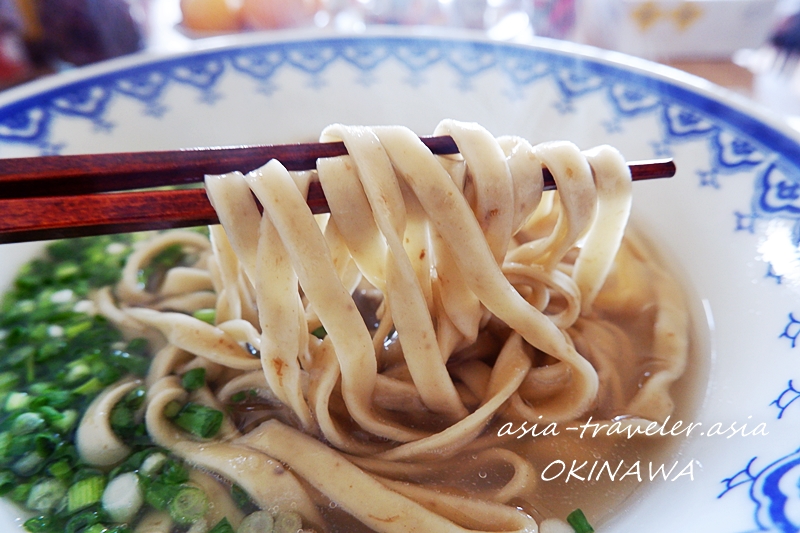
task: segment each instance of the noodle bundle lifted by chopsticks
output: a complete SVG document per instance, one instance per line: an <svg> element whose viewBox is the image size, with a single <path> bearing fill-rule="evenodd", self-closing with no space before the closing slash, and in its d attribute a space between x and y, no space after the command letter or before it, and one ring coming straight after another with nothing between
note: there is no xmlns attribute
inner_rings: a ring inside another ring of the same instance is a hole
<svg viewBox="0 0 800 533"><path fill-rule="evenodd" d="M688 324L680 286L658 266L645 246L625 233L631 202L631 176L622 155L605 145L584 153L566 141L533 146L520 137L495 138L479 125L444 120L433 134L453 136L460 154L436 157L407 128L328 126L320 141L344 141L350 155L320 160L315 172L291 173L275 160L252 172L206 177L206 188L222 224L210 229L210 241L192 232L169 232L147 243L132 256L116 292L100 293L97 308L124 331L148 335L161 345L148 374L147 430L154 441L194 465L242 486L260 507L297 510L309 525L324 531L327 520L320 511L330 503L374 531L537 531L538 511L531 507L538 477L528 457L486 428L525 421L543 423L622 417L632 425L664 420L674 410L669 388L683 373L688 350ZM255 390L255 404L269 407L227 419L213 440L196 439L173 425L163 412L170 402L188 399L221 409L240 393ZM177 243L197 254L196 264L169 269L156 291L139 286L135 274L163 249ZM468 455L475 470L505 472L487 486L464 488L450 471ZM309 182L316 173L330 207L330 215L312 215L304 200ZM198 365L206 369L209 386L188 394L176 376ZM542 166L551 170L559 191L542 193ZM214 326L191 316L193 311L210 307L216 310Z"/></svg>

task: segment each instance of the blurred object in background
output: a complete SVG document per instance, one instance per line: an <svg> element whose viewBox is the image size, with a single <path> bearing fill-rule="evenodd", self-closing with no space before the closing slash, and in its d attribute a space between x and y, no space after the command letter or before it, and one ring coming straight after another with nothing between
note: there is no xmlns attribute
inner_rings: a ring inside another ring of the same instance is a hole
<svg viewBox="0 0 800 533"><path fill-rule="evenodd" d="M732 59L739 65L747 69L754 75L753 90L753 98L761 104L783 116L796 128L800 130L800 70L797 66L800 62L800 0L787 0L779 4L777 14L782 15L771 36L763 45L756 48L739 50Z"/></svg>
<svg viewBox="0 0 800 533"><path fill-rule="evenodd" d="M144 47L144 9L140 4L131 5L127 0L0 0L0 87L6 87L26 80L32 77L57 70L65 65L83 65L137 51Z"/></svg>
<svg viewBox="0 0 800 533"><path fill-rule="evenodd" d="M576 9L575 0L534 0L534 34L539 36L563 39L573 39L575 36L576 24Z"/></svg>
<svg viewBox="0 0 800 533"><path fill-rule="evenodd" d="M242 17L245 28L260 29L272 29L305 25L310 23L321 6L317 0L242 0Z"/></svg>
<svg viewBox="0 0 800 533"><path fill-rule="evenodd" d="M144 44L141 26L144 22L144 14L141 13L139 20L135 20L133 6L124 0L19 0L17 2L32 2L38 13L38 21L41 27L41 40L34 43L47 55L45 59L56 58L74 65L83 65L119 56L140 50Z"/></svg>
<svg viewBox="0 0 800 533"><path fill-rule="evenodd" d="M559 38L571 38L575 25L575 0L180 0L183 16L182 27L199 37L209 33L221 33L242 30L272 29L303 26L312 26L348 32L363 31L368 25L404 25L463 28L486 31L491 38L523 41L535 35Z"/></svg>
<svg viewBox="0 0 800 533"><path fill-rule="evenodd" d="M318 0L180 0L181 11L183 16L182 25L184 29L199 37L209 33L227 33L246 30L276 29L312 25L315 14L322 8Z"/></svg>
<svg viewBox="0 0 800 533"><path fill-rule="evenodd" d="M33 68L23 38L24 19L14 3L9 0L0 0L0 88L29 79L33 74Z"/></svg>
<svg viewBox="0 0 800 533"><path fill-rule="evenodd" d="M240 30L242 27L241 2L232 0L181 0L180 5L183 18L182 24L186 30L201 32L231 32Z"/></svg>
<svg viewBox="0 0 800 533"><path fill-rule="evenodd" d="M347 9L354 9L360 13L365 24L414 25L441 25L445 24L444 8L445 3L437 0L361 0L355 3L350 2L351 6L343 5ZM468 0L464 2L466 13L472 13L479 10L482 17L485 0Z"/></svg>
<svg viewBox="0 0 800 533"><path fill-rule="evenodd" d="M590 44L654 60L679 59L709 59L730 58L734 52L742 48L759 46L766 40L775 21L775 10L778 0L705 0L697 1L675 0L583 0L579 12L581 40Z"/></svg>

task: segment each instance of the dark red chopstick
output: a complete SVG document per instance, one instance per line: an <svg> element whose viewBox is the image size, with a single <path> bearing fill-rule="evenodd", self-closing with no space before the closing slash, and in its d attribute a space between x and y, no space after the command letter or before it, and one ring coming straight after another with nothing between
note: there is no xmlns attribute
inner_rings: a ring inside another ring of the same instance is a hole
<svg viewBox="0 0 800 533"><path fill-rule="evenodd" d="M315 167L317 158L347 154L343 143L309 143L305 144L157 152L44 157L0 160L0 243L6 243L169 228L186 227L217 223L218 219L202 188L175 190L156 190L102 194L93 193L200 182L204 175L256 168L271 158L278 158L288 169L301 170ZM633 179L642 180L674 176L675 166L671 159L629 163ZM315 214L329 211L320 183L311 182L307 203ZM450 137L421 138L436 154L453 154L458 150ZM555 189L551 174L545 169L545 188Z"/></svg>
<svg viewBox="0 0 800 533"><path fill-rule="evenodd" d="M77 195L200 183L206 174L221 174L237 170L247 172L261 166L271 159L278 159L289 170L314 170L318 158L333 157L348 154L343 142L202 148L185 150L52 156L0 159L0 199ZM671 160L665 159L630 165L634 180L674 176L675 168ZM450 136L419 138L432 152L441 155L455 154L459 150ZM545 186L554 185L549 170L545 168Z"/></svg>
<svg viewBox="0 0 800 533"><path fill-rule="evenodd" d="M21 198L41 196L43 191L52 196L60 196L131 190L198 183L208 174L221 174L237 170L245 173L261 166L272 159L278 159L289 170L314 170L318 158L333 157L348 154L344 144L340 142L273 145L218 147L165 151L32 157L26 158L0 159L0 199ZM433 153L444 155L458 153L458 148L450 136L420 137Z"/></svg>

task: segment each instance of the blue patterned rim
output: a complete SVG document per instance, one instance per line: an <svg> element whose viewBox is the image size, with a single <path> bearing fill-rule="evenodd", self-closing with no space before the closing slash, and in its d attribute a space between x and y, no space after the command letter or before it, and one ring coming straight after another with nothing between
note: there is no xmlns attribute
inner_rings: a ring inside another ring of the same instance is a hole
<svg viewBox="0 0 800 533"><path fill-rule="evenodd" d="M752 212L742 223L751 223L753 217L800 219L800 147L796 140L755 118L720 101L689 88L617 65L542 49L498 43L402 37L359 38L351 37L265 44L200 52L190 56L159 60L66 84L0 107L0 143L20 143L38 147L42 154L57 153L61 147L49 143L51 124L58 115L87 119L103 129L114 127L103 119L109 104L114 98L132 98L144 103L148 114L158 116L165 112L160 98L171 83L195 87L208 100L215 99L214 88L226 69L232 69L266 84L282 69L294 69L312 76L318 75L335 62L346 62L367 75L388 59L393 59L408 68L410 84L428 69L445 65L468 87L471 79L490 69L498 69L514 87L520 88L551 76L562 94L562 113L568 113L573 100L601 91L605 92L617 115L617 124L609 123L606 127L612 132L620 121L646 113L662 113L663 140L653 145L654 156L670 155L670 145L703 137L708 139L714 155L707 170L700 173L701 185L719 187L719 176L761 164L770 153L774 160L761 176ZM718 117L725 117L725 124L719 123Z"/></svg>
<svg viewBox="0 0 800 533"><path fill-rule="evenodd" d="M393 60L407 69L406 83L417 84L428 69L446 67L459 81L459 87L468 90L473 79L492 69L499 71L513 87L520 89L549 77L561 93L557 108L562 115L572 112L575 100L602 92L613 108L614 118L603 125L608 132L620 131L623 121L647 114L655 115L662 126L661 140L651 143L654 156L669 156L677 143L706 141L711 155L706 169L696 171L700 186L721 188L721 176L749 170L755 174L750 212L735 212L735 231L754 233L757 220L780 218L794 223L794 247L800 245L800 145L795 138L751 115L698 90L618 64L550 49L479 41L399 36L340 37L256 44L196 52L188 56L160 59L94 75L23 97L0 108L0 143L29 145L43 154L58 153L61 147L51 141L51 128L56 117L66 116L90 121L95 127L113 129L106 116L110 102L121 97L143 102L147 114L158 118L168 111L161 101L166 88L175 83L195 88L209 104L216 98L215 87L228 68L249 77L266 87L282 70L295 70L314 78L339 61L350 64L367 77L386 60ZM722 481L724 488L720 498L736 487L749 484L751 499L757 504L753 518L760 531L799 532L800 526L787 518L787 500L781 480L800 476L798 452L793 452L759 470L754 467L754 457L743 470ZM786 389L773 403L779 410L778 420L800 394L790 380ZM800 334L800 321L791 314L783 335L794 345Z"/></svg>

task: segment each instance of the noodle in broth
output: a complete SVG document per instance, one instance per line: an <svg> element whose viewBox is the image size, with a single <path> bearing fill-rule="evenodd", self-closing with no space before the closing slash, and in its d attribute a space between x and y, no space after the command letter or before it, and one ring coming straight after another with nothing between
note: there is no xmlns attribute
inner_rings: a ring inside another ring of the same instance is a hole
<svg viewBox="0 0 800 533"><path fill-rule="evenodd" d="M146 426L152 440L193 466L242 487L260 508L300 512L305 527L318 530L534 532L539 520L561 510L561 504L550 505L539 473L548 460L601 453L628 454L612 442L498 438L502 424L560 424L592 418L642 426L663 420L675 410L669 387L684 373L689 347L689 324L681 290L637 237L625 233L631 202L631 175L620 153L606 145L584 153L566 141L533 146L518 137L495 138L480 126L445 120L433 133L453 136L460 154L435 157L408 128L329 126L320 140L345 142L350 156L319 160L315 172L290 173L276 160L250 173L206 177L206 186L222 225L210 227L210 238L184 231L165 233L147 242L131 256L116 289L99 292L97 310L130 336L147 336L158 349L147 376ZM219 409L234 405L214 439L197 439L176 427L163 413L171 403L189 400ZM194 265L170 268L157 288L142 287L136 274L161 251L176 244L198 256ZM113 464L126 445L113 436L78 439L81 455L99 464ZM315 175L323 185L331 216L313 216L304 201L308 183ZM195 367L206 368L207 386L188 394L177 377ZM105 409L91 409L81 424L97 433ZM542 192L542 166L551 169L559 192ZM125 381L106 393L110 403L135 385ZM215 308L213 326L190 315L204 308ZM237 411L232 398L250 390L249 409Z"/></svg>

